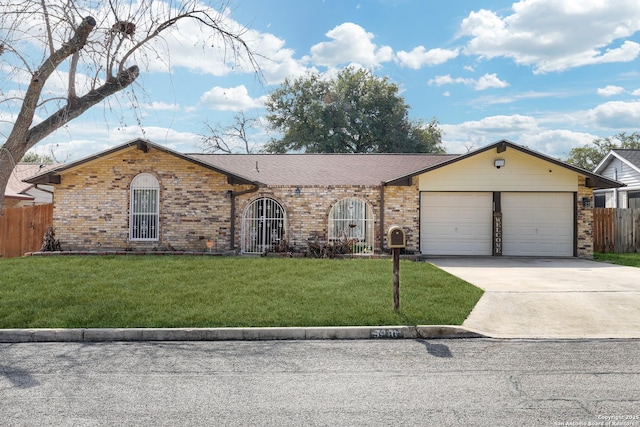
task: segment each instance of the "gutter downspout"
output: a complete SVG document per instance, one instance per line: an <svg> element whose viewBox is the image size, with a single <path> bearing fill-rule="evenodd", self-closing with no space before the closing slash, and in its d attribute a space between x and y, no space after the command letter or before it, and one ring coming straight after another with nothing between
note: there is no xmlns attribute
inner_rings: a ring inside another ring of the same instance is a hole
<svg viewBox="0 0 640 427"><path fill-rule="evenodd" d="M384 240L385 218L385 193L384 189L385 187L385 183L383 180L380 184L380 252L384 252L385 248L384 247Z"/></svg>
<svg viewBox="0 0 640 427"><path fill-rule="evenodd" d="M237 191L229 190L230 200L231 204L230 223L230 233L231 237L230 242L230 249L231 251L235 250L235 227L236 205L236 196L240 196L254 192L259 190L259 184L253 184L253 187L249 189L241 191Z"/></svg>

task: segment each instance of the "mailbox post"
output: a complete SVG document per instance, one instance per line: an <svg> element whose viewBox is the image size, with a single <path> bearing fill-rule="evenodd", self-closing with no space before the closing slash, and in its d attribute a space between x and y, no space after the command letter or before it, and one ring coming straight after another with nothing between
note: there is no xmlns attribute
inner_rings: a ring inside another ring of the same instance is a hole
<svg viewBox="0 0 640 427"><path fill-rule="evenodd" d="M393 308L395 312L399 311L400 300L399 289L399 270L400 250L406 246L406 237L403 229L398 226L392 226L388 231L388 238L389 246L392 250L393 262L393 301L394 299Z"/></svg>

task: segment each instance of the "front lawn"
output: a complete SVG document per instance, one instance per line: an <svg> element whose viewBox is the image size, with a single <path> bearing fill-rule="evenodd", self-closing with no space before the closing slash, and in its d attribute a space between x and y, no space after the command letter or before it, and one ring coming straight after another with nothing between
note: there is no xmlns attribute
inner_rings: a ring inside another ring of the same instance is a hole
<svg viewBox="0 0 640 427"><path fill-rule="evenodd" d="M205 327L414 325L441 324L459 325L463 322L482 294L481 290L427 263L400 261L400 313L393 312L392 261L388 259L358 259L336 260L273 258L166 256L130 256L67 256L0 259L0 328L117 328L140 327Z"/></svg>
<svg viewBox="0 0 640 427"><path fill-rule="evenodd" d="M625 253L621 254L611 253L594 253L594 259L598 261L614 263L615 264L630 266L635 267L640 267L640 253Z"/></svg>

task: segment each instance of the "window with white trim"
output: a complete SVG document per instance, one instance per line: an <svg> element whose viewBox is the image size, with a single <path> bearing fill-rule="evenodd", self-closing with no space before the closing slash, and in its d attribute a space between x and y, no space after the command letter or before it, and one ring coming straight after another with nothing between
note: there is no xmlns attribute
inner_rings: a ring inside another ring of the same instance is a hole
<svg viewBox="0 0 640 427"><path fill-rule="evenodd" d="M129 224L130 240L141 241L157 241L159 234L159 198L160 188L158 180L152 175L147 173L143 173L136 176L131 183L130 190L130 219Z"/></svg>
<svg viewBox="0 0 640 427"><path fill-rule="evenodd" d="M372 207L365 200L355 197L350 197L338 201L331 209L329 215L329 227L328 237L330 241L334 240L344 239L353 240L355 243L353 249L353 253L372 252L374 245L374 219Z"/></svg>

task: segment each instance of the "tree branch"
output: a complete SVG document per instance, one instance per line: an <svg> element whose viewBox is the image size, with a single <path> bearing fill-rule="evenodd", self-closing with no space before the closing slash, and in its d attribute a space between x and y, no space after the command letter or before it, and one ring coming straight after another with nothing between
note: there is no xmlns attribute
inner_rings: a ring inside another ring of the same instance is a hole
<svg viewBox="0 0 640 427"><path fill-rule="evenodd" d="M17 117L13 129L7 140L22 140L28 143L28 138L23 138L29 131L42 90L46 82L51 75L62 62L71 55L80 50L84 46L89 35L97 23L93 17L88 16L82 22L70 40L46 59L38 70L33 75L30 83L27 89L21 109Z"/></svg>
<svg viewBox="0 0 640 427"><path fill-rule="evenodd" d="M108 81L100 87L92 90L85 95L75 99L43 121L29 130L27 138L27 143L31 146L35 144L54 131L80 115L109 96L115 94L133 83L139 75L139 70L138 66L132 66L121 73L114 79Z"/></svg>
<svg viewBox="0 0 640 427"><path fill-rule="evenodd" d="M50 54L52 55L54 52L53 38L50 24L49 15L46 7L46 3L45 0L41 0L41 6L43 9L46 27L47 32L47 36L49 44Z"/></svg>

